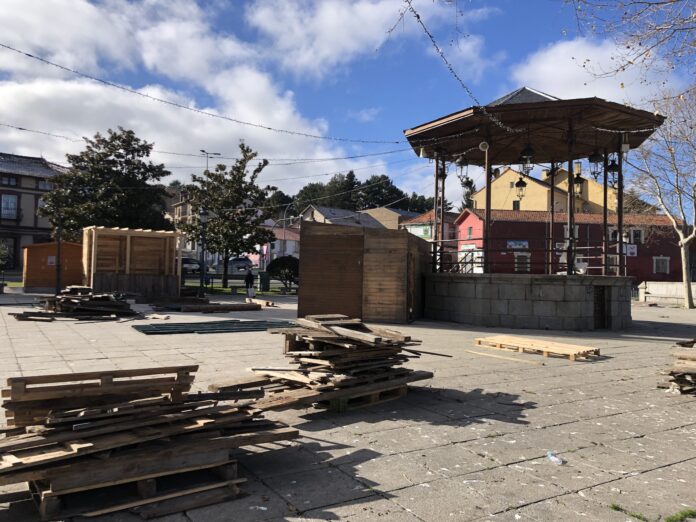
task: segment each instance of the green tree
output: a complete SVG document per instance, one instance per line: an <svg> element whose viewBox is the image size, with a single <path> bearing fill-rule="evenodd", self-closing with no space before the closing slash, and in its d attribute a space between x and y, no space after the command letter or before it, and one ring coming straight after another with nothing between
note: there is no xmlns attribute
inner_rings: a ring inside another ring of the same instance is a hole
<svg viewBox="0 0 696 522"><path fill-rule="evenodd" d="M356 210L363 210L371 208L380 207L393 204L394 208L404 208L397 205L405 201L409 198L403 191L396 187L388 176L384 175L372 175L362 184L357 192L357 205Z"/></svg>
<svg viewBox="0 0 696 522"><path fill-rule="evenodd" d="M433 197L426 198L424 195L418 195L414 191L408 199L394 205L394 207L413 212L423 213L433 209Z"/></svg>
<svg viewBox="0 0 696 522"><path fill-rule="evenodd" d="M357 204L357 190L361 184L357 179L353 171L349 171L346 175L340 174L336 174L326 183L324 191L326 196L317 203L325 206L350 210L356 210Z"/></svg>
<svg viewBox="0 0 696 522"><path fill-rule="evenodd" d="M86 149L77 155L66 155L70 166L68 172L59 174L52 179L55 189L44 196L44 207L38 212L47 217L54 228L62 223L64 238L78 239L81 228L93 225L111 227L146 228L164 230L171 230L174 226L165 217L167 191L164 186L152 184L171 173L161 164L155 164L148 160L154 145L138 138L133 131L119 127L118 132L109 129L105 137L98 133L91 139L85 137Z"/></svg>
<svg viewBox="0 0 696 522"><path fill-rule="evenodd" d="M258 186L257 179L259 175L268 164L267 160L261 160L253 170L249 172L250 164L258 154L242 142L239 146L241 156L228 171L226 165L218 164L213 172L205 170L202 176L192 175L192 183L186 187L187 197L192 207L192 212L197 216L202 208L208 212L208 220L205 226L205 244L208 251L220 254L224 260L223 279L223 286L228 287L228 271L227 262L232 255L255 252L258 245L263 245L273 240L273 232L260 227L270 215L267 209L263 208L270 192L276 189L269 186L262 188ZM193 237L200 237L203 229L199 220L195 219L191 222L182 224L181 229Z"/></svg>
<svg viewBox="0 0 696 522"><path fill-rule="evenodd" d="M323 183L317 182L313 182L306 185L299 191L295 197L295 205L298 212L302 212L309 204L316 202L316 204L323 205L324 201L323 197L326 193L326 187Z"/></svg>
<svg viewBox="0 0 696 522"><path fill-rule="evenodd" d="M285 212L287 206L293 202L293 198L285 193L281 190L274 190L267 198L264 204L268 213L275 219L281 219ZM290 216L290 211L286 214Z"/></svg>
<svg viewBox="0 0 696 522"><path fill-rule="evenodd" d="M289 256L283 256L272 260L267 267L267 271L270 276L281 281L287 291L292 288L292 284L297 280L299 273L299 261L296 257Z"/></svg>

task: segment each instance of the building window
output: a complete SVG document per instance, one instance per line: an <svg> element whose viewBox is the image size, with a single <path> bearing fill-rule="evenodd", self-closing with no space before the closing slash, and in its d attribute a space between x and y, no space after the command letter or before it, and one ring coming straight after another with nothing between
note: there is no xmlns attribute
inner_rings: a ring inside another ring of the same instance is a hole
<svg viewBox="0 0 696 522"><path fill-rule="evenodd" d="M669 265L670 258L661 256L653 256L653 274L670 274Z"/></svg>
<svg viewBox="0 0 696 522"><path fill-rule="evenodd" d="M18 179L16 176L4 174L0 176L0 185L9 186L17 186L18 184Z"/></svg>
<svg viewBox="0 0 696 522"><path fill-rule="evenodd" d="M472 239L473 237L473 227L468 227L467 230L467 239Z"/></svg>
<svg viewBox="0 0 696 522"><path fill-rule="evenodd" d="M619 256L617 255L609 255L607 256L608 264L608 274L612 274L614 275L618 274L619 266Z"/></svg>
<svg viewBox="0 0 696 522"><path fill-rule="evenodd" d="M522 252L514 252L514 266L515 272L522 273L529 273L531 264L530 260L531 258L531 254Z"/></svg>
<svg viewBox="0 0 696 522"><path fill-rule="evenodd" d="M37 203L37 208L41 209L45 208L46 205L43 197L39 197Z"/></svg>
<svg viewBox="0 0 696 522"><path fill-rule="evenodd" d="M574 225L574 236L573 236L576 240L579 236L579 225ZM568 225L564 225L564 239L568 240Z"/></svg>
<svg viewBox="0 0 696 522"><path fill-rule="evenodd" d="M519 211L520 209L520 200L513 200L513 211Z"/></svg>
<svg viewBox="0 0 696 522"><path fill-rule="evenodd" d="M37 180L37 188L40 190L44 190L49 191L53 189L53 184L49 181L41 179Z"/></svg>
<svg viewBox="0 0 696 522"><path fill-rule="evenodd" d="M511 181L509 184L509 188L511 189L515 188L515 182Z"/></svg>
<svg viewBox="0 0 696 522"><path fill-rule="evenodd" d="M641 229L632 229L630 232L630 242L633 244L643 244L644 242L644 231Z"/></svg>
<svg viewBox="0 0 696 522"><path fill-rule="evenodd" d="M2 194L1 199L1 207L0 217L3 219L17 219L18 215L18 196L11 194Z"/></svg>

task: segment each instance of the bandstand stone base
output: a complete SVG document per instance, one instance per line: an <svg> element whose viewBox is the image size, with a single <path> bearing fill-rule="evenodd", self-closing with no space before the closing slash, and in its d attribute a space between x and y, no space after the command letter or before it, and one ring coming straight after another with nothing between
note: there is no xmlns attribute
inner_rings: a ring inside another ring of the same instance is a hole
<svg viewBox="0 0 696 522"><path fill-rule="evenodd" d="M437 273L426 275L424 316L430 319L493 327L569 330L623 329L631 325L631 278L606 276L515 274L463 274Z"/></svg>

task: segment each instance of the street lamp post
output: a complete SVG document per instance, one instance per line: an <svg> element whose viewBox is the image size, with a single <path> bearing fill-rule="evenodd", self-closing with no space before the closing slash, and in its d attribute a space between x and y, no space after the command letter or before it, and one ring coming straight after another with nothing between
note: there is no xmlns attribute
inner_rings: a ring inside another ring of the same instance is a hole
<svg viewBox="0 0 696 522"><path fill-rule="evenodd" d="M282 256L285 256L286 240L286 231L285 233L286 225L286 219L288 209L292 206L293 206L293 203L289 203L286 207L284 211L283 218L283 228L282 249ZM291 218L292 220L292 215Z"/></svg>
<svg viewBox="0 0 696 522"><path fill-rule="evenodd" d="M199 211L199 221L201 226L200 245L200 259L199 263L200 275L198 297L204 297L204 285L206 273L205 254L205 234L208 217L208 213L205 208L201 207Z"/></svg>
<svg viewBox="0 0 696 522"><path fill-rule="evenodd" d="M200 152L205 155L206 159L206 171L209 171L209 158L212 156L220 156L221 154L222 153L214 152L209 152L203 149L200 149Z"/></svg>

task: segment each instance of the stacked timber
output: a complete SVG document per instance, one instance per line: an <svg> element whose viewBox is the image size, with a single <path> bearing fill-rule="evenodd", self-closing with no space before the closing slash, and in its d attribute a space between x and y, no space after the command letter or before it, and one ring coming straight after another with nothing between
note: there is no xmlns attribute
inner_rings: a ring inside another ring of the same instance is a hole
<svg viewBox="0 0 696 522"><path fill-rule="evenodd" d="M667 381L661 386L682 394L696 393L696 350L680 350L672 353L674 359L673 366L666 371Z"/></svg>
<svg viewBox="0 0 696 522"><path fill-rule="evenodd" d="M432 373L412 370L401 365L410 359L418 357L423 352L410 348L421 343L396 331L368 327L359 320L336 314L328 315L312 315L296 320L298 327L274 329L268 331L285 336L284 353L291 363L292 367L272 368L251 368L254 372L269 379L272 384L281 384L290 390L276 393L260 402L259 408L279 409L309 402L341 411L355 407L383 402L403 396L407 390L407 383L432 378Z"/></svg>
<svg viewBox="0 0 696 522"><path fill-rule="evenodd" d="M171 367L12 378L2 392L8 425L0 430L5 436L0 438L0 485L28 482L42 520L59 520L79 516L96 516L128 509L147 519L236 498L241 483L232 451L239 447L295 438L298 432L264 418L253 402L264 394L252 385L241 385L235 390L216 393L189 393L198 366Z"/></svg>
<svg viewBox="0 0 696 522"><path fill-rule="evenodd" d="M83 287L70 287L62 293L45 299L42 303L43 311L28 311L10 314L18 320L29 320L52 321L56 318L93 319L102 319L138 316L138 313L131 309L123 294L115 293L93 294L89 288Z"/></svg>

